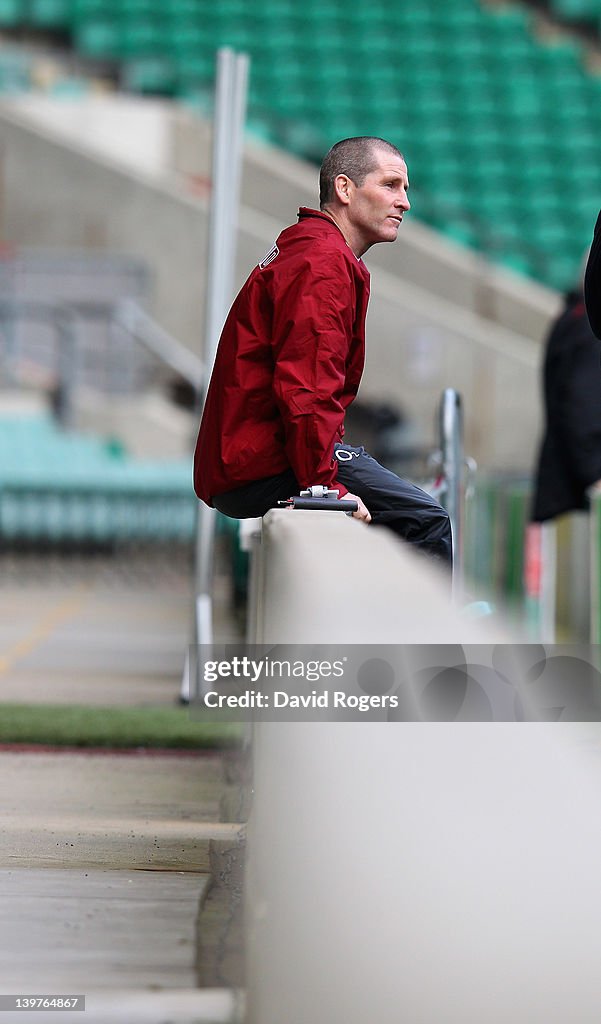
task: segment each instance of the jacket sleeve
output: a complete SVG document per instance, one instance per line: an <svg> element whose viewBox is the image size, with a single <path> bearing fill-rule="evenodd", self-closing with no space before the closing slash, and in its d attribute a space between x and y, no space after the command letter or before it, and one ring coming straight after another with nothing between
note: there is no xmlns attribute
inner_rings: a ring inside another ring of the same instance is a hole
<svg viewBox="0 0 601 1024"><path fill-rule="evenodd" d="M334 253L326 266L323 261L316 265L307 262L281 290L275 302L272 338L274 361L274 396L284 424L286 453L301 487L317 484L338 487L341 497L348 490L336 481L337 464L332 455L334 443L340 439L345 410L342 401L345 389L346 369L353 333L354 285L345 262Z"/></svg>
<svg viewBox="0 0 601 1024"><path fill-rule="evenodd" d="M601 339L601 211L595 226L594 235L586 266L584 292L586 309L591 327L597 337Z"/></svg>
<svg viewBox="0 0 601 1024"><path fill-rule="evenodd" d="M569 351L569 363L565 371L563 395L559 417L565 450L569 455L570 468L583 487L587 487L601 478L601 345L590 333L584 322Z"/></svg>

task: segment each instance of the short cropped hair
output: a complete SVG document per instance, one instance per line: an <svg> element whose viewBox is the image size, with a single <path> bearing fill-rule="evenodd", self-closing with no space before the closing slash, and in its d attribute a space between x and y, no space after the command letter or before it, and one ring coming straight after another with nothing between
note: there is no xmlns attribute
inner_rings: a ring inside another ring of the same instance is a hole
<svg viewBox="0 0 601 1024"><path fill-rule="evenodd" d="M320 207L322 208L335 198L334 181L339 174L346 174L357 187L362 187L366 177L377 167L376 150L383 150L402 159L402 155L396 147L382 138L367 136L346 138L334 145L324 157L320 171Z"/></svg>

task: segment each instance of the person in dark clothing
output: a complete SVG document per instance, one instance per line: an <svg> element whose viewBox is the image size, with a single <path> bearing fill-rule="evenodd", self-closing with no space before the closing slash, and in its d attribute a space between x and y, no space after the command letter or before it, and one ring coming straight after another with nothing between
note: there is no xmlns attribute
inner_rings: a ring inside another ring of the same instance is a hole
<svg viewBox="0 0 601 1024"><path fill-rule="evenodd" d="M357 501L356 519L386 526L427 554L450 566L452 558L451 528L448 514L427 492L387 471L361 447L349 446L343 442L345 412L357 394L364 364L366 318L370 277L361 256L375 243L395 241L405 213L409 210L407 166L397 148L381 138L359 137L338 142L325 157L320 171L320 210L300 208L298 223L285 229L242 287L223 327L195 450L194 483L198 497L232 518L259 517L282 500L314 484L332 488Z"/></svg>
<svg viewBox="0 0 601 1024"><path fill-rule="evenodd" d="M586 265L584 287L584 298L586 309L591 327L596 337L601 339L601 213L600 211L595 227L593 241L590 248Z"/></svg>
<svg viewBox="0 0 601 1024"><path fill-rule="evenodd" d="M545 430L537 465L532 516L533 522L543 522L570 511L588 509L588 489L601 483L601 344L589 324L582 288L567 294L563 310L551 326L546 343L543 373L545 417Z"/></svg>

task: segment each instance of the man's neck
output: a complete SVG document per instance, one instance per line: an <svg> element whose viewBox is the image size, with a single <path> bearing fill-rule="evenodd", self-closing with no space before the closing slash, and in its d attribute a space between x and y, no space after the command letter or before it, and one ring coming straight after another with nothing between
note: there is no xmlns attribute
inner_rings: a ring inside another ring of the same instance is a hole
<svg viewBox="0 0 601 1024"><path fill-rule="evenodd" d="M336 215L329 209L326 207L322 207L321 212L330 218L336 225L342 234L347 244L351 249L357 258L363 257L362 256L367 249L360 249L354 241L350 231L343 218Z"/></svg>

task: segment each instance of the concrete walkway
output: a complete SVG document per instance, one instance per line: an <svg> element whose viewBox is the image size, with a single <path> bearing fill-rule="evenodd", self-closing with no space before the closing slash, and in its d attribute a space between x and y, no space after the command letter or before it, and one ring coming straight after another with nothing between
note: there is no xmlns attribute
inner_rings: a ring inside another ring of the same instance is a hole
<svg viewBox="0 0 601 1024"><path fill-rule="evenodd" d="M187 649L192 640L192 556L189 549L153 553L140 549L121 554L64 557L49 555L0 555L0 700L14 702L98 704L104 706L142 706L174 704L178 699ZM215 633L220 642L240 642L240 626L230 613L229 578L225 570L216 574L214 603Z"/></svg>
<svg viewBox="0 0 601 1024"><path fill-rule="evenodd" d="M0 896L3 926L0 930L0 1008L3 995L86 995L85 1024L231 1024L238 1012L226 973L215 968L223 954L223 930L229 907L210 896L211 911L199 929L199 911L210 887L212 849L236 846L242 826L220 821L226 785L223 757L217 754L76 752L0 748L2 811L0 835ZM142 555L126 563L109 555L92 558L0 557L0 701L115 706L174 705L177 701L186 646L190 641L191 591L190 566L168 555L150 565ZM0 1011L0 1023L41 1021L40 1011ZM78 1021L77 1011L52 1010L53 1023ZM225 581L218 580L217 594L225 597ZM228 617L223 600L217 615Z"/></svg>

